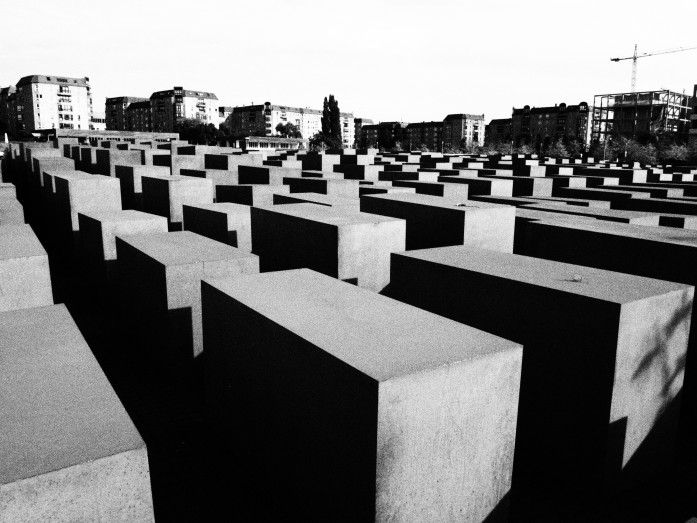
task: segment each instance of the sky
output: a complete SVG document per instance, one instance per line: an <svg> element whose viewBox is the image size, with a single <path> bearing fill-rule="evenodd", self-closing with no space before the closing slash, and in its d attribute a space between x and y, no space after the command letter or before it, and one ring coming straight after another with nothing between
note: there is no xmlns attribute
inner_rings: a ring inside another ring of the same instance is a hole
<svg viewBox="0 0 697 523"><path fill-rule="evenodd" d="M510 117L512 107L576 104L583 101L593 104L593 95L630 91L632 61L611 62L611 57L630 57L637 43L639 53L697 46L697 0L674 0L668 4L611 0L600 1L518 0L358 0L337 2L313 0L216 1L130 0L108 3L82 0L3 2L0 38L0 86L15 84L21 77L36 74L90 78L96 115L104 112L104 98L118 96L150 96L153 92L182 86L186 89L214 92L223 106L270 103L321 109L324 96L334 94L342 111L373 120L413 122L441 120L449 113L485 114L485 120ZM638 59L637 90L669 89L690 94L697 83L697 49Z"/></svg>

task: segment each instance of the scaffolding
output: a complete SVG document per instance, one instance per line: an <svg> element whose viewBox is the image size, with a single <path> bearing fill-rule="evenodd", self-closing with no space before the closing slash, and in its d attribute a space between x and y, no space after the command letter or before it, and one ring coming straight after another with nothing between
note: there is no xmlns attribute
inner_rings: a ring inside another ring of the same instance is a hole
<svg viewBox="0 0 697 523"><path fill-rule="evenodd" d="M688 137L694 101L693 97L667 90L596 95L594 101L591 139L592 143L602 142L620 136L640 141L653 137L669 136L686 143Z"/></svg>

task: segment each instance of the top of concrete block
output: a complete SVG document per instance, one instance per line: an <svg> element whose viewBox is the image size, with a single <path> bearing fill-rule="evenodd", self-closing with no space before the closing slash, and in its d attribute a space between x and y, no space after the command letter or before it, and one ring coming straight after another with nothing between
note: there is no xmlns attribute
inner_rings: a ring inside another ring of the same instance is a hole
<svg viewBox="0 0 697 523"><path fill-rule="evenodd" d="M382 199L418 205L422 205L466 211L472 211L495 208L507 208L514 209L510 206L493 203L469 200L470 199L458 199L415 193L388 193L390 194L367 195L361 198L378 199Z"/></svg>
<svg viewBox="0 0 697 523"><path fill-rule="evenodd" d="M221 203L201 204L184 204L184 207L188 207L205 210L207 211L223 213L228 215L243 214L250 214L250 206L246 205L227 202L219 202Z"/></svg>
<svg viewBox="0 0 697 523"><path fill-rule="evenodd" d="M0 410L3 428L0 432L0 485L121 453L130 450L145 447L143 441L64 305L55 305L0 313Z"/></svg>
<svg viewBox="0 0 697 523"><path fill-rule="evenodd" d="M406 256L527 284L613 303L624 304L675 291L682 290L690 286L681 284L616 272L513 254L461 246L454 246L399 253L399 256Z"/></svg>
<svg viewBox="0 0 697 523"><path fill-rule="evenodd" d="M676 244L692 247L697 247L697 230L680 229L671 227L662 227L637 225L601 220L595 220L591 222L568 222L558 223L542 220L532 225L539 226L550 225L581 230L585 230L600 233L659 242Z"/></svg>
<svg viewBox="0 0 697 523"><path fill-rule="evenodd" d="M462 361L466 361L519 347L515 343L484 332L307 269L301 269L246 276L234 279L204 281L263 315L267 318L380 382Z"/></svg>
<svg viewBox="0 0 697 523"><path fill-rule="evenodd" d="M318 205L301 203L297 204L265 206L254 207L257 209L296 217L338 226L358 224L392 222L401 220L395 218L349 210L339 207L330 207Z"/></svg>
<svg viewBox="0 0 697 523"><path fill-rule="evenodd" d="M143 253L166 266L183 265L197 263L246 258L256 256L250 253L205 237L189 231L172 232L122 237L116 235L118 239L132 246Z"/></svg>
<svg viewBox="0 0 697 523"><path fill-rule="evenodd" d="M17 224L15 225L4 225L0 226L0 259L4 260L9 259L22 258L48 255L29 224Z"/></svg>
<svg viewBox="0 0 697 523"><path fill-rule="evenodd" d="M102 210L98 211L80 212L80 214L99 222L105 223L133 221L155 220L162 221L166 224L166 218L156 215L135 210Z"/></svg>

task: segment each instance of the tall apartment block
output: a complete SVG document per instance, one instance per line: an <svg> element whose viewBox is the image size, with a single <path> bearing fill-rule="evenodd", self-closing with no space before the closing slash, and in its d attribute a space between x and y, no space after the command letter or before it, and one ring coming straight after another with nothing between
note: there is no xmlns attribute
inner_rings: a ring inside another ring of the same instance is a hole
<svg viewBox="0 0 697 523"><path fill-rule="evenodd" d="M365 125L373 125L374 123L372 119L364 118L354 118L354 137L355 141L354 143L356 148L360 147L360 143L362 134L362 127Z"/></svg>
<svg viewBox="0 0 697 523"><path fill-rule="evenodd" d="M105 106L106 126L107 130L129 131L127 112L130 105L137 102L148 102L149 107L149 100L146 98L127 96L106 98Z"/></svg>
<svg viewBox="0 0 697 523"><path fill-rule="evenodd" d="M691 156L697 156L697 85L694 85L693 96L692 100L693 104L693 109L692 113L690 117L690 126L688 138L688 145Z"/></svg>
<svg viewBox="0 0 697 523"><path fill-rule="evenodd" d="M321 123L322 111L308 108L299 108L273 104L266 102L265 104L234 107L232 113L232 134L237 137L248 136L271 136L278 135L276 128L279 123L285 124L290 123L298 127L303 139L309 139L321 130ZM342 140L345 148L353 147L355 140L355 119L352 113L340 113L340 121L342 132Z"/></svg>
<svg viewBox="0 0 697 523"><path fill-rule="evenodd" d="M484 115L466 114L451 114L446 116L443 122L443 148L458 148L464 145L469 146L476 143L483 144L485 139Z"/></svg>
<svg viewBox="0 0 697 523"><path fill-rule="evenodd" d="M440 121L432 121L430 122L411 123L407 125L408 149L415 150L424 147L430 151L441 151L442 149L444 122Z"/></svg>
<svg viewBox="0 0 697 523"><path fill-rule="evenodd" d="M41 75L32 75L21 78L14 87L4 88L0 94L0 105L5 108L0 110L0 119L11 132L30 132L42 129L67 129L90 130L93 115L92 96L88 78L75 78Z"/></svg>
<svg viewBox="0 0 697 523"><path fill-rule="evenodd" d="M152 132L152 117L150 100L146 99L145 101L141 101L130 103L126 110L126 123L128 131L148 132Z"/></svg>
<svg viewBox="0 0 697 523"><path fill-rule="evenodd" d="M670 136L681 143L687 143L691 125L690 121L693 110L694 101L692 96L666 90L598 95L594 96L594 105L591 138L592 142L604 142L608 137L621 136L641 141L646 138L657 135Z"/></svg>
<svg viewBox="0 0 697 523"><path fill-rule="evenodd" d="M590 123L591 125L589 106L585 101L577 105L568 105L564 103L547 107L531 107L527 105L520 109L513 108L511 122L511 139L518 145L531 145L535 147L547 146L560 139L568 141L575 140L583 144L589 144Z"/></svg>
<svg viewBox="0 0 697 523"><path fill-rule="evenodd" d="M176 124L185 119L196 119L205 124L218 124L218 99L215 94L207 92L186 90L181 87L176 87L172 89L153 93L150 98L151 106L152 132L172 132Z"/></svg>
<svg viewBox="0 0 697 523"><path fill-rule="evenodd" d="M233 111L233 107L225 106L220 106L218 109L218 122L217 126L220 127L227 119L232 113Z"/></svg>
<svg viewBox="0 0 697 523"><path fill-rule="evenodd" d="M485 128L485 142L488 144L511 143L512 139L512 121L511 117L506 119L492 119L489 124Z"/></svg>

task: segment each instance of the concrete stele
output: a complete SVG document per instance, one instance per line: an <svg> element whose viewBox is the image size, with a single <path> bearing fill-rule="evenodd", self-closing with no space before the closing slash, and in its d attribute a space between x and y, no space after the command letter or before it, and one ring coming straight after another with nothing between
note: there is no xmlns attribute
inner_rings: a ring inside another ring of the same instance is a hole
<svg viewBox="0 0 697 523"><path fill-rule="evenodd" d="M257 256L188 231L117 237L116 242L119 276L119 291L122 310L145 335L153 340L153 349L166 351L161 357L171 359L173 363L185 362L200 354L203 349L201 331L200 278L220 278L259 272L259 261Z"/></svg>
<svg viewBox="0 0 697 523"><path fill-rule="evenodd" d="M266 207L251 207L253 252L259 255L261 272L301 268L310 268L327 275L343 280L353 281L359 286L380 292L389 282L389 261L390 253L404 250L406 229L406 224L403 220L309 204L301 204L277 205Z"/></svg>
<svg viewBox="0 0 697 523"><path fill-rule="evenodd" d="M3 428L0 435L0 521L116 521L153 522L154 518L147 450L145 444L65 307L61 304L18 311L0 313L0 407Z"/></svg>
<svg viewBox="0 0 697 523"><path fill-rule="evenodd" d="M220 460L230 460L241 479L250 484L249 504L259 495L271 512L297 511L311 519L323 517L340 505L344 519L355 521L482 521L495 509L510 489L522 350L516 344L305 269L277 272L225 281L203 281L204 334L207 352L206 368L211 414L223 436ZM262 480L270 474L276 478L272 485ZM263 488L254 491L257 475Z"/></svg>
<svg viewBox="0 0 697 523"><path fill-rule="evenodd" d="M0 311L6 311L44 306L53 304L53 298L48 256L30 225L20 224L0 226L0 303Z"/></svg>

